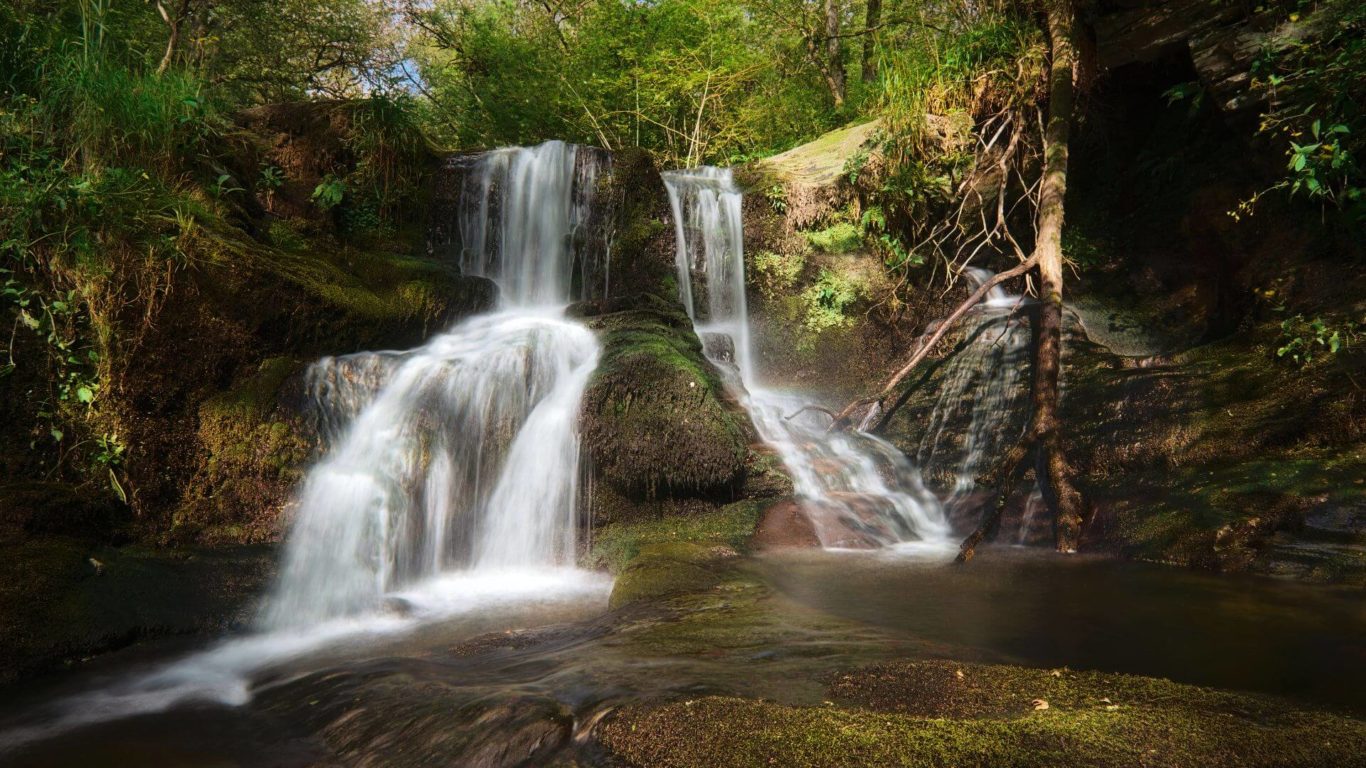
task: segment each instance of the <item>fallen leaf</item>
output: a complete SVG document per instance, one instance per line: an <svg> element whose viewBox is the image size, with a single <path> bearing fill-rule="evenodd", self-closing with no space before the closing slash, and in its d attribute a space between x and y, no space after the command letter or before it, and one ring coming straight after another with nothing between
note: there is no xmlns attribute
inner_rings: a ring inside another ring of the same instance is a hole
<svg viewBox="0 0 1366 768"><path fill-rule="evenodd" d="M1040 699L1034 699L1032 702L1033 710L1038 711L1049 709L1049 704L1046 700Z"/></svg>

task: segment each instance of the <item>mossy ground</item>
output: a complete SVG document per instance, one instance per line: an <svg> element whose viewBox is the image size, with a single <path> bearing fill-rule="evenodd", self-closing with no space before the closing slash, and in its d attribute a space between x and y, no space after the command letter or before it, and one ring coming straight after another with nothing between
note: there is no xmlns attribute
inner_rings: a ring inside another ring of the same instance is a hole
<svg viewBox="0 0 1366 768"><path fill-rule="evenodd" d="M650 708L630 708L603 728L602 740L615 755L637 766L894 766L1291 766L1362 765L1366 747L1366 724L1350 717L1299 709L1275 699L1214 691L1144 677L937 662L914 662L866 668L837 677L829 692L832 700L822 707L790 707L767 701L713 697Z"/></svg>

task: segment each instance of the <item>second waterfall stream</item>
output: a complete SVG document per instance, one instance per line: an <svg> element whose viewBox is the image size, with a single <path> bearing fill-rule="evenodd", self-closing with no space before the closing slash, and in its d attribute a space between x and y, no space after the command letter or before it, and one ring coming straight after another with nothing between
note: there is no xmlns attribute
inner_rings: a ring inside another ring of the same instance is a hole
<svg viewBox="0 0 1366 768"><path fill-rule="evenodd" d="M889 547L938 553L951 550L950 529L938 498L924 487L919 472L899 450L876 436L861 432L827 433L828 417L802 408L812 402L809 398L764 387L755 372L745 292L742 197L730 169L703 167L664 173L676 227L676 263L680 297L693 321L709 358L726 375L732 391L748 411L762 439L776 450L794 481L796 494L822 545L827 548Z"/></svg>

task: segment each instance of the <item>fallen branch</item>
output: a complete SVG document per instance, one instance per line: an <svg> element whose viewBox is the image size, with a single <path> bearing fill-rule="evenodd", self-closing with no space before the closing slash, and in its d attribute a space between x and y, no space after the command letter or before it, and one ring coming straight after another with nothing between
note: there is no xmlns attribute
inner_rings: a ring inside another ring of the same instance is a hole
<svg viewBox="0 0 1366 768"><path fill-rule="evenodd" d="M992 288L1005 281L1024 274L1036 265L1039 256L1033 255L1012 268L997 274L985 282L940 323L938 327L917 349L907 364L889 379L878 394L853 401L833 417L834 421L829 429L833 431L847 429L854 413L864 406L883 403L905 379L923 360L960 318L985 298ZM878 426L884 425L895 411L895 407L885 410L880 417Z"/></svg>
<svg viewBox="0 0 1366 768"><path fill-rule="evenodd" d="M837 414L825 407L817 405L806 405L794 412L785 416L784 420L789 421L806 411L816 411L827 415L834 419L838 418Z"/></svg>
<svg viewBox="0 0 1366 768"><path fill-rule="evenodd" d="M1014 489L1021 480L1027 465L1025 459L1037 440L1032 430L1016 443L990 477L994 482L985 483L996 487L994 503L984 514L981 523L960 545L960 552L954 560L958 563L966 563L974 557L976 546L993 531L999 522L1000 517Z"/></svg>

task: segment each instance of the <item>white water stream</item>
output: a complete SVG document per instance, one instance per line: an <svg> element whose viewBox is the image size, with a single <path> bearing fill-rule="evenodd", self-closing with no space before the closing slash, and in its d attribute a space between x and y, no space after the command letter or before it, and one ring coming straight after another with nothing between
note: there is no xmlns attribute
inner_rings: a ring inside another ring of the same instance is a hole
<svg viewBox="0 0 1366 768"><path fill-rule="evenodd" d="M258 615L256 632L62 703L40 728L0 734L0 746L12 745L84 724L167 709L184 701L203 700L238 706L251 699L252 679L261 672L339 644L356 645L412 631L416 626L514 601L593 600L605 603L611 580L574 568L579 517L579 402L599 357L599 343L589 328L563 317L563 306L582 292L585 259L576 246L576 233L588 220L602 156L556 141L535 147L497 150L474 159L465 176L458 223L463 271L498 282L503 306L497 312L465 320L412 351L363 353L318 361L309 373L332 446L302 484L278 582Z"/></svg>
<svg viewBox="0 0 1366 768"><path fill-rule="evenodd" d="M675 219L677 242L676 262L681 299L695 323L709 358L724 372L729 372L734 393L747 409L761 437L778 452L793 479L797 495L823 546L830 548L892 547L937 553L951 551L953 544L940 501L924 487L917 469L898 449L876 436L859 431L828 434L828 416L813 411L792 415L813 401L808 396L765 388L755 375L749 341L750 331L744 289L744 259L740 193L729 169L699 168L663 174Z"/></svg>

